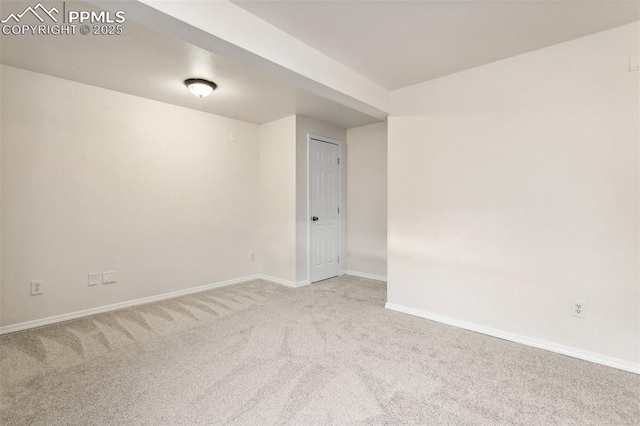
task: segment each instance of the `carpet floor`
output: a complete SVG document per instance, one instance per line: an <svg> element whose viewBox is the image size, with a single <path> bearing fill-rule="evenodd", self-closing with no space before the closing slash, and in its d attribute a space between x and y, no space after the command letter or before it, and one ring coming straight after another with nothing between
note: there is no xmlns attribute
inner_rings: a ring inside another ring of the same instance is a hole
<svg viewBox="0 0 640 426"><path fill-rule="evenodd" d="M383 309L387 287L381 282L346 276L294 290L260 280L36 329L0 336L0 423L4 425L206 425L319 424L522 425L640 425L640 376Z"/></svg>

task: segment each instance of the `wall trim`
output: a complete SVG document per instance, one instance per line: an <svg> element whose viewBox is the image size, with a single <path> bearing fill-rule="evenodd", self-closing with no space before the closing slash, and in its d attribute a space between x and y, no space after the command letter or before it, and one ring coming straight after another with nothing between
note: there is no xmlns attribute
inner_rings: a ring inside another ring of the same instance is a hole
<svg viewBox="0 0 640 426"><path fill-rule="evenodd" d="M311 284L312 283L308 280L304 280L296 283L296 287L301 287L306 286Z"/></svg>
<svg viewBox="0 0 640 426"><path fill-rule="evenodd" d="M640 375L640 364L579 349L506 331L476 324L401 305L388 302L384 305L386 309L426 319L472 331L506 340L549 351L576 358L611 367Z"/></svg>
<svg viewBox="0 0 640 426"><path fill-rule="evenodd" d="M311 284L308 280L297 282L293 282L261 274L256 274L248 276L190 288L175 291L147 297L97 307L59 315L18 323L5 326L0 326L0 335L21 331L76 319L95 315L159 301L174 298L218 288L255 280L261 279L292 288L298 288Z"/></svg>
<svg viewBox="0 0 640 426"><path fill-rule="evenodd" d="M347 270L346 273L348 275L375 280L387 282L387 277L385 276L376 275L367 273L354 271L350 270Z"/></svg>
<svg viewBox="0 0 640 426"><path fill-rule="evenodd" d="M267 281L282 285L288 287L294 288L298 288L310 284L309 280L305 280L297 282L290 281L278 278L263 274L259 274L259 278Z"/></svg>
<svg viewBox="0 0 640 426"><path fill-rule="evenodd" d="M154 302L196 293L250 281L260 279L260 275L258 274L219 282L156 295L112 304L44 318L14 324L0 327L0 335L29 329L94 315Z"/></svg>

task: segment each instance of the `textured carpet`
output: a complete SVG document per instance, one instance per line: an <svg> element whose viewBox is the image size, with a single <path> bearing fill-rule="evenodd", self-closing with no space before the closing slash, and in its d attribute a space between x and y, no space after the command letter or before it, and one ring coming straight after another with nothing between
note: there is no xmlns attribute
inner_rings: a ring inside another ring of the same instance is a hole
<svg viewBox="0 0 640 426"><path fill-rule="evenodd" d="M640 424L640 376L385 310L385 283L346 276L294 290L261 280L0 337L0 423L8 425L67 425L332 424L633 425Z"/></svg>

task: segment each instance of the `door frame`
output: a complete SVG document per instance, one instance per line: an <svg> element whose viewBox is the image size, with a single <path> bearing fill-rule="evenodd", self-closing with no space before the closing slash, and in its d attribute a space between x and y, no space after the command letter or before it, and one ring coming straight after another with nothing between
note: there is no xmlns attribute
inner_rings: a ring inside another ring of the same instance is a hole
<svg viewBox="0 0 640 426"><path fill-rule="evenodd" d="M310 215L311 207L310 166L310 148L311 140L337 145L339 162L338 169L338 206L340 210L338 224L338 251L340 259L337 277L344 275L346 270L343 266L345 260L343 254L343 240L342 236L343 227L344 207L342 203L343 196L342 191L343 168L344 162L342 157L343 149L343 142L338 140L318 135L311 133L307 133L307 141L306 145L307 153L306 157L307 171L307 180L306 184L307 190L306 217L307 239L307 283L313 284L311 275L312 271L311 264L311 219Z"/></svg>

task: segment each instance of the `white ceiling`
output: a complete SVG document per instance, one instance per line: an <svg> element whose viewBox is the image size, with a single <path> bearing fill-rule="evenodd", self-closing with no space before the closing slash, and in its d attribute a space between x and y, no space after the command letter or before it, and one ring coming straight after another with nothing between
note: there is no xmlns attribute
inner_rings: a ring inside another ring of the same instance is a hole
<svg viewBox="0 0 640 426"><path fill-rule="evenodd" d="M307 115L346 128L355 127L380 121L369 116L298 88L294 85L268 76L240 63L200 48L127 20L121 36L76 35L72 36L0 36L0 63L104 88L259 124L294 114ZM184 80L193 77L205 78L216 82L219 88L208 98L200 99L193 96L183 84ZM13 12L22 12L26 2L4 2L0 3L0 15L4 17ZM67 10L98 10L95 6L84 3L66 1Z"/></svg>
<svg viewBox="0 0 640 426"><path fill-rule="evenodd" d="M226 2L231 8L215 9L220 13L227 11L233 17L228 28L245 37L258 32L256 27L263 24L263 38L253 45L282 53L282 40L274 32L292 39L302 57L314 57L321 61L306 69L319 70L335 77L342 86L351 85L368 95L370 86L336 73L332 58L370 79L339 66L389 95L372 80L391 90L431 79L634 21L639 19L639 1L466 1L274 1L256 1L236 1L243 9ZM306 76L258 52L246 50L231 39L225 40L216 33L227 21L217 23L209 33L179 19L156 10L152 18L144 1L120 3L149 28L128 19L122 36L0 36L0 63L147 98L255 123L263 123L294 114L307 115L348 129L378 121L381 116L362 107L369 99L359 99L319 79L314 90L303 84L318 73ZM199 77L215 81L220 87L209 98L197 99L183 86L183 79ZM185 2L176 10L204 16L218 13L202 7L204 2ZM13 2L1 0L0 16L22 11L28 2ZM66 1L67 10L94 10L98 7L79 2ZM187 37L187 27L203 36ZM216 43L202 42L208 35ZM45 4L62 4L62 1L46 1ZM304 49L317 55L304 56ZM108 6L115 6L118 2L109 0ZM330 95L337 90L345 96Z"/></svg>
<svg viewBox="0 0 640 426"><path fill-rule="evenodd" d="M260 1L236 0L239 6L390 90L397 89L611 28L639 20L639 1L453 1Z"/></svg>

